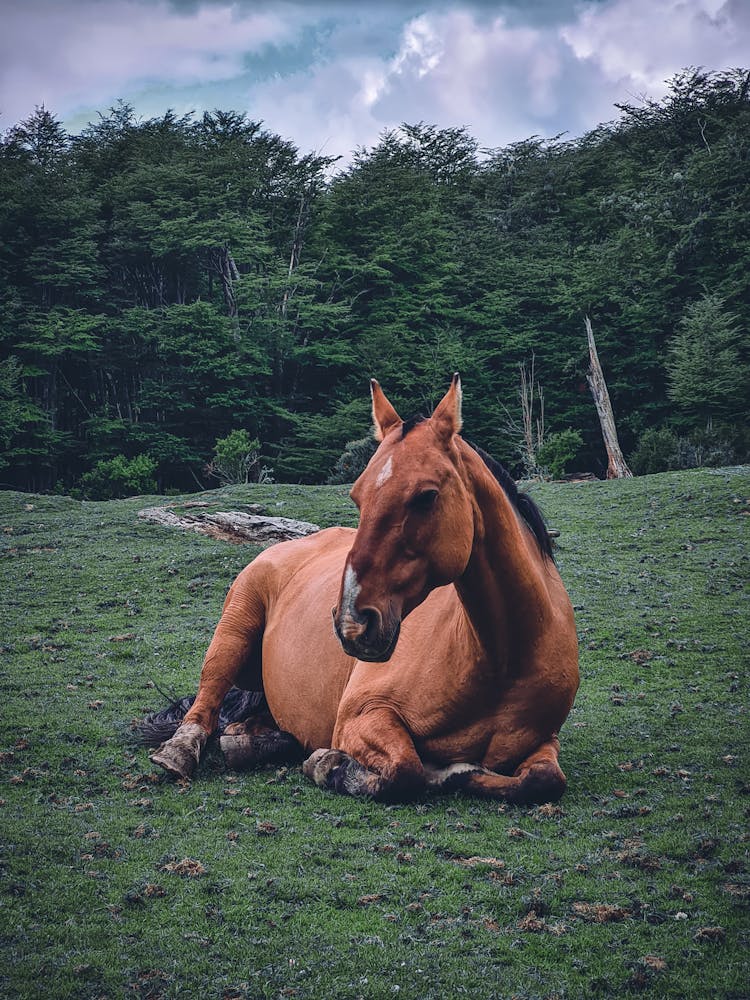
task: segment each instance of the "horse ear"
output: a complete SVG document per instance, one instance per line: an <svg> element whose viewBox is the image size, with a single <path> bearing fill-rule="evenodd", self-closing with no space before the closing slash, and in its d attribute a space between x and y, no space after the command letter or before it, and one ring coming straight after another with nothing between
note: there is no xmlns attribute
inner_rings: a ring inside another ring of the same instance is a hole
<svg viewBox="0 0 750 1000"><path fill-rule="evenodd" d="M370 383L372 400L372 413L374 428L374 435L377 441L381 441L392 427L403 422L400 417L383 392L377 380L371 379Z"/></svg>
<svg viewBox="0 0 750 1000"><path fill-rule="evenodd" d="M446 394L435 409L431 419L439 435L447 441L462 428L462 393L460 376L457 371L452 378L451 385Z"/></svg>

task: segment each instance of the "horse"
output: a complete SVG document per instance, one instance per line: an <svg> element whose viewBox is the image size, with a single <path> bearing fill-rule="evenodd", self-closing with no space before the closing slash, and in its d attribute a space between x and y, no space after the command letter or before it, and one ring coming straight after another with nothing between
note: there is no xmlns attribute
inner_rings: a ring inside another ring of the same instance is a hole
<svg viewBox="0 0 750 1000"><path fill-rule="evenodd" d="M226 728L220 744L230 767L258 765L297 747L305 775L323 789L387 801L412 799L429 789L458 791L520 803L556 801L567 787L559 762L559 730L570 712L579 683L577 637L572 606L557 569L545 524L537 506L489 455L460 436L462 391L458 372L431 416L403 421L375 379L371 380L372 417L378 449L350 492L361 514L358 529L336 527L266 549L238 575L227 595L220 620L203 662L197 696L176 730L150 758L176 777L191 777L229 690L263 691L268 710Z"/></svg>

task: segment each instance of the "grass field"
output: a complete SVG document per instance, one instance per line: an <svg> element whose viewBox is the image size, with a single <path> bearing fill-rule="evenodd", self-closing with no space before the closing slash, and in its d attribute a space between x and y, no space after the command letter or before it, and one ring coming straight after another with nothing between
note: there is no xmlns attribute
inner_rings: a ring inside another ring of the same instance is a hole
<svg viewBox="0 0 750 1000"><path fill-rule="evenodd" d="M228 774L216 750L209 753L192 783L175 784L151 769L146 751L132 743L130 721L166 702L154 686L181 695L195 691L200 663L232 577L257 551L138 522L136 512L158 498L83 504L64 497L0 493L3 594L0 681L0 995L9 997L364 998L656 997L737 998L750 996L748 690L750 470L744 468L669 474L620 482L544 485L532 491L560 535L557 558L578 614L583 685L562 737L562 759L570 786L559 806L517 807L449 795L392 807L334 796L309 785L297 767ZM201 496L224 511L257 501L273 512L329 524L355 522L345 488L272 486L224 489Z"/></svg>

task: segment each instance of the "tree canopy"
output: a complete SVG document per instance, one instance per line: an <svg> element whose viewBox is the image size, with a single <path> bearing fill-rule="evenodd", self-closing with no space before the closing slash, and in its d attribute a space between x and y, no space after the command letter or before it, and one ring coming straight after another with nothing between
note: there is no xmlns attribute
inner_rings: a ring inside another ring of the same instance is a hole
<svg viewBox="0 0 750 1000"><path fill-rule="evenodd" d="M149 456L161 489L209 484L205 471L217 441L238 430L261 442L262 460L278 480L320 482L330 474L347 441L363 438L369 424L367 377L377 376L402 411L431 408L451 372L459 368L466 384L466 431L512 467L519 460L506 413L517 407L519 367L534 356L549 432L581 441L576 463L599 473L605 466L595 411L586 386L584 315L591 316L625 451L632 450L645 431L672 425L683 434L710 421L739 426L748 422L750 371L747 332L750 315L750 72L687 70L675 77L665 100L620 106L618 119L574 140L533 138L502 148L482 151L466 129L413 124L385 134L372 149L360 149L342 172L330 158L306 154L243 115L232 112L141 119L122 102L74 136L44 107L0 139L0 439L3 486L40 490L76 488L101 463Z"/></svg>

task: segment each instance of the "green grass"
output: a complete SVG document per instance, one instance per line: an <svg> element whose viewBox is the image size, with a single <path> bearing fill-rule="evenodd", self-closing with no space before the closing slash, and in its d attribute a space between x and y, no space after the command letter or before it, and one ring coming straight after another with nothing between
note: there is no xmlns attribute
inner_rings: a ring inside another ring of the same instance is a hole
<svg viewBox="0 0 750 1000"><path fill-rule="evenodd" d="M391 807L334 796L309 785L297 767L231 775L213 750L192 784L175 784L152 772L146 751L132 744L129 723L165 701L152 685L177 694L191 693L227 587L256 550L162 529L138 521L135 512L158 498L83 504L67 498L0 493L3 584L0 678L0 994L12 997L401 998L639 996L740 998L749 995L747 683L749 476L747 468L671 474L611 483L542 486L533 491L561 536L557 559L577 610L582 658L582 689L562 736L562 761L570 786L559 807L516 807L448 795ZM329 524L355 521L345 488L269 486L215 491L202 497L227 510L258 501L270 511ZM178 874L185 858L201 863L195 874Z"/></svg>

